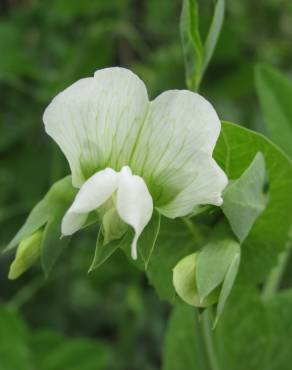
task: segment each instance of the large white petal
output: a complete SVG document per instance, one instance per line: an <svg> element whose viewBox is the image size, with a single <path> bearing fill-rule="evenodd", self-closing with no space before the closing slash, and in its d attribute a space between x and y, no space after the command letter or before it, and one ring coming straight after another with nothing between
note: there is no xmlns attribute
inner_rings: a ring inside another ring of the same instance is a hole
<svg viewBox="0 0 292 370"><path fill-rule="evenodd" d="M117 195L117 208L119 215L123 221L133 227L135 234L131 248L133 258L137 259L137 242L139 237L143 230L150 220L153 212L153 203L152 198L144 181L141 177L132 174L130 169L128 167L124 167L120 174L120 180Z"/></svg>
<svg viewBox="0 0 292 370"><path fill-rule="evenodd" d="M62 221L62 235L70 235L72 234L81 228L85 221L88 213L100 207L105 201L109 199L116 190L118 186L119 173L109 168L108 168L96 173L85 182L77 194L71 206L66 213Z"/></svg>
<svg viewBox="0 0 292 370"><path fill-rule="evenodd" d="M147 93L144 83L133 73L127 69L115 67L103 69L96 72L94 77L81 79L56 96L46 110L43 117L46 131L57 143L65 154L71 168L73 184L78 187L89 177L105 167L109 167L120 170L123 165L127 165L135 147L137 138L145 117L149 105Z"/></svg>
<svg viewBox="0 0 292 370"><path fill-rule="evenodd" d="M167 217L174 218L184 216L190 213L196 205L212 204L213 205L219 206L223 203L222 195L222 191L226 186L228 182L227 178L225 174L213 159L202 154L198 153L196 160L192 162L193 168L186 168L183 176L189 177L193 179L189 184L170 201L157 209Z"/></svg>
<svg viewBox="0 0 292 370"><path fill-rule="evenodd" d="M200 95L186 90L174 90L163 93L152 102L132 160L131 167L141 176L146 179L154 197L155 205L171 217L182 213L186 214L198 202L214 204L219 202L220 195L226 184L226 176L212 159L212 153L220 132L221 126L220 121L212 105Z"/></svg>

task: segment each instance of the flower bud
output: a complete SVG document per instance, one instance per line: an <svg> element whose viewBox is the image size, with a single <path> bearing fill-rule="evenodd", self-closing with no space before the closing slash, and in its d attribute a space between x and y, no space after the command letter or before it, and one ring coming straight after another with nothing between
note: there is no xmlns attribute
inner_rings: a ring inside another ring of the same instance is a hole
<svg viewBox="0 0 292 370"><path fill-rule="evenodd" d="M15 258L10 267L8 278L11 280L17 279L21 275L27 270L36 262L40 255L40 248L43 232L41 229L31 235L23 239L20 243L17 250Z"/></svg>
<svg viewBox="0 0 292 370"><path fill-rule="evenodd" d="M185 257L177 263L173 270L173 283L176 291L182 300L191 305L197 307L207 307L217 302L221 290L217 288L207 295L205 298L201 299L199 295L198 290L196 278L196 270L199 252L197 252L192 254Z"/></svg>

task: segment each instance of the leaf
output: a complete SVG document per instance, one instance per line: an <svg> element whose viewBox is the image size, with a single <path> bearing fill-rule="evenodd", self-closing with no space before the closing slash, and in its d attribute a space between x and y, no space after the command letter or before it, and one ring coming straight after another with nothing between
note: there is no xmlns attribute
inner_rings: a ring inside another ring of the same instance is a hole
<svg viewBox="0 0 292 370"><path fill-rule="evenodd" d="M61 236L61 218L54 218L49 220L44 230L41 247L41 257L42 265L45 275L48 276L60 255L65 248L68 244L70 240L70 237Z"/></svg>
<svg viewBox="0 0 292 370"><path fill-rule="evenodd" d="M192 238L190 232L184 223L180 220L170 220L162 217L161 228L154 251L148 266L147 274L151 284L155 287L157 293L161 299L167 300L172 303L174 302L175 294L175 290L173 284L173 269L178 262L184 257L196 251L199 247L201 242Z"/></svg>
<svg viewBox="0 0 292 370"><path fill-rule="evenodd" d="M240 245L236 241L225 236L220 236L219 238L214 238L200 250L198 258L196 273L196 278L200 299L202 300L224 281L225 277L230 266L240 253Z"/></svg>
<svg viewBox="0 0 292 370"><path fill-rule="evenodd" d="M71 203L77 191L71 184L71 176L67 176L53 184L51 188L40 202L33 208L24 224L12 240L5 249L4 252L14 248L19 244L22 239L29 236L35 232L46 224L48 220L53 218L53 216L59 217L60 213L64 213Z"/></svg>
<svg viewBox="0 0 292 370"><path fill-rule="evenodd" d="M34 361L38 370L61 370L65 369L76 370L102 370L109 366L111 352L109 347L101 342L92 340L78 338L68 339L54 332L46 331L38 331L32 335L31 341L31 345L34 355Z"/></svg>
<svg viewBox="0 0 292 370"><path fill-rule="evenodd" d="M150 221L144 230L138 241L138 254L141 255L142 259L144 263L145 270L147 270L149 262L155 247L160 228L161 217L159 213L155 210L154 213Z"/></svg>
<svg viewBox="0 0 292 370"><path fill-rule="evenodd" d="M173 269L179 260L196 250L196 246L194 242L190 237L190 233L184 225L178 221L173 221L163 218L160 234L159 234L156 247L154 251L148 267L147 274L151 284L153 285L159 297L173 303L176 294L173 285Z"/></svg>
<svg viewBox="0 0 292 370"><path fill-rule="evenodd" d="M239 179L231 183L227 188L223 195L224 201L222 207L223 212L227 218L234 233L240 242L244 241L257 218L263 211L266 206L266 198L263 192L265 181L265 164L263 155L258 152L250 165L244 172Z"/></svg>
<svg viewBox="0 0 292 370"><path fill-rule="evenodd" d="M188 369L197 370L202 370L208 368L208 363L206 362L204 348L200 336L198 320L195 309L184 304L177 304L173 309L169 320L165 337L165 342L163 352L163 370L184 370Z"/></svg>
<svg viewBox="0 0 292 370"><path fill-rule="evenodd" d="M264 114L269 134L272 140L277 144L292 158L292 106L291 102L292 90L292 82L277 70L270 67L258 65L255 70L255 83L262 110Z"/></svg>
<svg viewBox="0 0 292 370"><path fill-rule="evenodd" d="M275 145L262 135L231 123L223 122L222 127L221 134L217 143L214 154L218 163L224 170L231 181L241 176L252 160L259 151L263 154L265 161L267 174L269 179L269 202L266 208L257 219L244 242L242 246L241 266L239 272L239 278L245 281L261 282L266 277L272 266L276 263L277 255L285 248L285 244L288 237L289 228L292 223L292 194L291 190L292 186L292 164L288 157Z"/></svg>
<svg viewBox="0 0 292 370"><path fill-rule="evenodd" d="M198 7L197 0L183 0L182 10L181 14L180 23L180 28L182 47L184 58L185 67L186 73L186 84L188 89L192 90L197 91L200 83L202 67L203 51L199 29L199 20Z"/></svg>
<svg viewBox="0 0 292 370"><path fill-rule="evenodd" d="M199 28L199 13L197 0L183 0L180 24L180 28L182 47L185 65L186 75L186 84L189 90L198 91L200 83L214 52L221 30L224 20L225 4L225 0L217 0L213 17L204 46L202 44Z"/></svg>
<svg viewBox="0 0 292 370"><path fill-rule="evenodd" d="M269 357L268 364L269 362L269 370L290 370L291 368L292 357L291 346L292 331L291 318L292 294L292 289L277 293L264 302L268 314L270 329L271 327L271 334L270 338L271 342L268 353Z"/></svg>
<svg viewBox="0 0 292 370"><path fill-rule="evenodd" d="M203 66L202 68L204 73L212 57L221 31L224 19L225 7L225 0L217 0L212 21L204 46L204 53Z"/></svg>
<svg viewBox="0 0 292 370"><path fill-rule="evenodd" d="M0 346L0 369L7 370L14 370L18 369L25 370L32 370L33 368L31 362L30 353L28 343L28 335L26 327L22 321L15 312L9 311L8 309L1 307L0 310L0 339L1 337Z"/></svg>
<svg viewBox="0 0 292 370"><path fill-rule="evenodd" d="M25 223L24 224L4 250L5 252L14 248L19 244L21 240L29 236L35 232L43 226L47 222L49 217L48 208L48 204L46 199L44 199L35 206L29 215Z"/></svg>
<svg viewBox="0 0 292 370"><path fill-rule="evenodd" d="M220 369L229 370L247 370L269 369L268 362L270 338L270 329L267 314L265 308L255 287L247 285L245 286L237 285L232 291L220 320L219 321L216 328L213 332L214 343L216 354Z"/></svg>

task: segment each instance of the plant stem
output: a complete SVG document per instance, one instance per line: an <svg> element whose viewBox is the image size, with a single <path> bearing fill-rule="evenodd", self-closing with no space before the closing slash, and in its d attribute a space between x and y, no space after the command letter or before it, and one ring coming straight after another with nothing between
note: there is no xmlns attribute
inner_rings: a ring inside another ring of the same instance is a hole
<svg viewBox="0 0 292 370"><path fill-rule="evenodd" d="M204 342L206 350L208 360L209 364L211 370L220 370L219 367L217 359L213 341L213 337L212 333L210 316L209 313L209 309L206 309L202 315L201 325L202 327L202 335Z"/></svg>
<svg viewBox="0 0 292 370"><path fill-rule="evenodd" d="M290 241L287 245L285 250L279 255L278 263L277 264L271 271L269 276L268 277L263 289L262 295L264 299L267 299L274 295L278 288L280 284L282 276L285 270L291 251L292 242Z"/></svg>

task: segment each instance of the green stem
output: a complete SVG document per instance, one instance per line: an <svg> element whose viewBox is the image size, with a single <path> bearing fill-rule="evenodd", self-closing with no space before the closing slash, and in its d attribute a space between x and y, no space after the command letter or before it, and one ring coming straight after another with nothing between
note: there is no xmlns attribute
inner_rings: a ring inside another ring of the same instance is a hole
<svg viewBox="0 0 292 370"><path fill-rule="evenodd" d="M211 326L211 322L210 318L209 309L206 309L202 315L202 319L201 323L202 329L202 335L204 342L206 350L208 360L209 364L211 370L220 370L219 367L217 359L213 341L213 336Z"/></svg>
<svg viewBox="0 0 292 370"><path fill-rule="evenodd" d="M284 272L289 258L290 257L292 242L289 242L286 248L279 256L278 262L276 266L272 269L270 274L264 286L263 290L262 295L264 299L267 299L274 295L277 290L279 286Z"/></svg>

